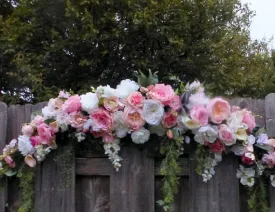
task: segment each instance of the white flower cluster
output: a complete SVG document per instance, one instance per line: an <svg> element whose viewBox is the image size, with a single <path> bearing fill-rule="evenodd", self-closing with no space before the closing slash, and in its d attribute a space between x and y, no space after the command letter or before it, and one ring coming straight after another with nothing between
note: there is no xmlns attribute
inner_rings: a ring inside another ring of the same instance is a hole
<svg viewBox="0 0 275 212"><path fill-rule="evenodd" d="M75 133L75 137L76 137L78 142L80 142L84 140L85 140L85 133L81 132L77 132L79 133Z"/></svg>
<svg viewBox="0 0 275 212"><path fill-rule="evenodd" d="M213 154L213 158L210 156L208 159L208 161L206 161L204 169L202 174L203 180L203 182L206 182L212 179L212 178L215 174L215 172L214 167L218 165L218 164L222 159L222 155L218 154Z"/></svg>
<svg viewBox="0 0 275 212"><path fill-rule="evenodd" d="M46 148L42 148L44 147L41 145L39 145L35 147L36 151L34 155L38 162L40 162L44 160L47 154L49 154L51 152L51 148L50 147Z"/></svg>
<svg viewBox="0 0 275 212"><path fill-rule="evenodd" d="M119 141L112 143L108 143L104 144L105 154L108 155L109 160L111 160L113 165L114 165L114 169L115 168L117 172L121 166L120 162L122 159L118 154L118 153L120 150Z"/></svg>
<svg viewBox="0 0 275 212"><path fill-rule="evenodd" d="M237 171L237 175L236 173L237 178L240 178L240 181L242 185L246 185L250 187L252 187L254 185L255 181L255 179L254 179L256 171L252 168L244 168L244 166L240 165L240 169L238 170Z"/></svg>

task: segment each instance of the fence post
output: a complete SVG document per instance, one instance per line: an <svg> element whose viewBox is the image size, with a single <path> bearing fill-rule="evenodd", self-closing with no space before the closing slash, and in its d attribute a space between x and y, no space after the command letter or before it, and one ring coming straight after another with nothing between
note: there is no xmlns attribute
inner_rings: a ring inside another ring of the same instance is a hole
<svg viewBox="0 0 275 212"><path fill-rule="evenodd" d="M5 103L0 102L0 151L5 147L6 143L7 124L7 107ZM7 199L7 184L6 182L2 189L1 187L0 194L0 211L5 211Z"/></svg>
<svg viewBox="0 0 275 212"><path fill-rule="evenodd" d="M266 127L267 133L269 137L275 137L275 93L270 93L272 94L268 94L265 99L265 113ZM275 212L275 189L274 187L270 185L270 200L271 212Z"/></svg>

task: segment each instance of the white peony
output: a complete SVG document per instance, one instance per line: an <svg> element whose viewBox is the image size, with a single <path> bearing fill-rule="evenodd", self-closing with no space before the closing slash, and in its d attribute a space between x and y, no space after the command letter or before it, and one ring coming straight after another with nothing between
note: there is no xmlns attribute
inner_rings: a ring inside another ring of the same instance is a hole
<svg viewBox="0 0 275 212"><path fill-rule="evenodd" d="M148 99L144 101L144 105L143 107L142 114L144 118L147 123L153 126L159 125L163 118L164 113L164 109L163 105L159 102L155 100L151 99Z"/></svg>
<svg viewBox="0 0 275 212"><path fill-rule="evenodd" d="M29 154L30 154L34 153L34 149L30 141L30 138L28 136L22 135L18 137L18 148L22 155L25 156Z"/></svg>
<svg viewBox="0 0 275 212"><path fill-rule="evenodd" d="M199 143L203 145L206 142L212 143L217 139L218 133L215 129L209 126L204 126L200 128L196 133L194 137L195 141L197 141Z"/></svg>
<svg viewBox="0 0 275 212"><path fill-rule="evenodd" d="M113 114L114 125L113 123L113 128L118 138L122 138L126 136L128 133L130 129L129 128L125 123L123 120L123 114L125 114L121 111L118 111Z"/></svg>
<svg viewBox="0 0 275 212"><path fill-rule="evenodd" d="M138 91L139 87L139 85L135 82L128 79L124 80L122 80L120 84L117 86L116 91L116 96L120 98L127 98L129 94L133 92Z"/></svg>
<svg viewBox="0 0 275 212"><path fill-rule="evenodd" d="M99 86L96 91L96 94L101 97L105 98L109 98L110 97L115 96L116 92L116 89L112 88L108 85L106 86Z"/></svg>
<svg viewBox="0 0 275 212"><path fill-rule="evenodd" d="M96 94L91 92L89 92L85 94L80 96L81 100L80 100L82 108L82 110L83 110L89 113L92 110L97 108L98 106L99 100Z"/></svg>
<svg viewBox="0 0 275 212"><path fill-rule="evenodd" d="M133 132L131 136L133 142L137 144L142 144L148 141L150 137L150 132L146 129L142 127L142 128L139 129Z"/></svg>
<svg viewBox="0 0 275 212"><path fill-rule="evenodd" d="M58 110L55 109L56 101L56 99L52 99L54 98L50 99L47 106L42 109L42 113L45 118L51 118L56 116L58 111Z"/></svg>

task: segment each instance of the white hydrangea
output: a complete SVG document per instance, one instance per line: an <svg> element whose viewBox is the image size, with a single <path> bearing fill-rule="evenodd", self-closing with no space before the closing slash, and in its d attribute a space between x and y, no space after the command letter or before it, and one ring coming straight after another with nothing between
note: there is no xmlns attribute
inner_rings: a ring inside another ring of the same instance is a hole
<svg viewBox="0 0 275 212"><path fill-rule="evenodd" d="M128 126L127 126L123 120L123 113L122 111L118 111L114 113L113 116L114 123L113 124L113 128L118 138L122 138L126 136L130 130Z"/></svg>
<svg viewBox="0 0 275 212"><path fill-rule="evenodd" d="M144 105L143 107L142 114L144 118L147 123L153 126L159 125L163 118L164 113L164 109L163 105L159 102L155 100L151 99L148 99L144 101Z"/></svg>
<svg viewBox="0 0 275 212"><path fill-rule="evenodd" d="M28 154L30 154L34 153L34 149L30 141L30 138L28 136L22 135L18 137L18 148L22 155L25 156Z"/></svg>
<svg viewBox="0 0 275 212"><path fill-rule="evenodd" d="M240 178L240 181L242 185L246 185L250 187L252 187L254 185L255 181L255 179L254 179L256 171L252 168L244 168L244 166L240 165L240 169L238 170L237 171L237 175L236 173L237 178Z"/></svg>
<svg viewBox="0 0 275 212"><path fill-rule="evenodd" d="M56 120L59 126L60 127L62 132L65 132L68 128L68 126L70 118L69 114L61 111L60 111L57 113Z"/></svg>
<svg viewBox="0 0 275 212"><path fill-rule="evenodd" d="M83 110L89 113L92 110L97 108L98 106L99 100L96 94L91 92L89 92L80 96L81 100L80 100L82 108L82 110Z"/></svg>
<svg viewBox="0 0 275 212"><path fill-rule="evenodd" d="M85 140L85 133L79 132L77 133L75 133L75 137L76 137L78 142L80 142L84 140Z"/></svg>
<svg viewBox="0 0 275 212"><path fill-rule="evenodd" d="M120 152L119 140L115 140L117 141L110 143L106 143L104 144L105 154L108 155L109 160L111 160L112 164L113 164L115 169L116 169L117 172L121 166L120 162L122 159L118 154L119 150Z"/></svg>
<svg viewBox="0 0 275 212"><path fill-rule="evenodd" d="M124 80L122 80L118 86L117 84L116 92L116 96L120 98L124 98L128 97L129 94L138 90L139 89L139 85L135 82L128 79Z"/></svg>
<svg viewBox="0 0 275 212"><path fill-rule="evenodd" d="M212 143L217 139L218 133L215 129L210 126L204 126L200 128L199 129L196 133L194 137L195 141L197 141L199 143L203 145L206 142Z"/></svg>
<svg viewBox="0 0 275 212"><path fill-rule="evenodd" d="M96 91L96 94L101 97L106 98L108 98L116 95L116 89L112 88L108 85L106 86L99 86Z"/></svg>
<svg viewBox="0 0 275 212"><path fill-rule="evenodd" d="M139 129L135 131L131 134L132 141L137 144L142 144L148 141L150 137L150 132L146 129L142 127L142 128Z"/></svg>

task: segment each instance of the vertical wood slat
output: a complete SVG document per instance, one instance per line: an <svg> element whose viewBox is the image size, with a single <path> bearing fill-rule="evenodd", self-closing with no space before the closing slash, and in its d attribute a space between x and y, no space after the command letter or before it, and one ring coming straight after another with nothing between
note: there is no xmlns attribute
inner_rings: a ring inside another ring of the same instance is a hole
<svg viewBox="0 0 275 212"><path fill-rule="evenodd" d="M265 99L265 110L266 126L267 132L269 137L275 137L275 93L270 93L272 94L267 95ZM275 189L274 187L270 185L269 187L270 189L270 200L271 212L275 212Z"/></svg>
<svg viewBox="0 0 275 212"><path fill-rule="evenodd" d="M145 151L138 150L135 146L131 145L130 147L123 147L121 151L122 161L122 166L117 173L113 168L110 177L110 212L154 212L154 207L155 203L154 196L154 159L147 156Z"/></svg>
<svg viewBox="0 0 275 212"><path fill-rule="evenodd" d="M5 147L6 143L7 124L7 107L5 103L0 102L0 152ZM0 191L0 211L4 211L6 210L7 192L7 184L3 185L3 186Z"/></svg>

